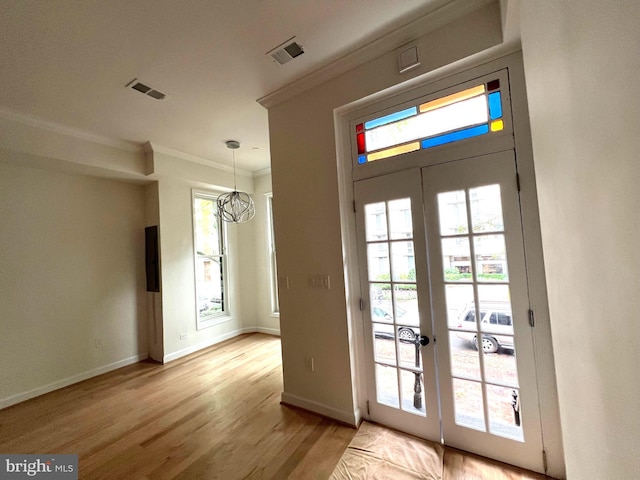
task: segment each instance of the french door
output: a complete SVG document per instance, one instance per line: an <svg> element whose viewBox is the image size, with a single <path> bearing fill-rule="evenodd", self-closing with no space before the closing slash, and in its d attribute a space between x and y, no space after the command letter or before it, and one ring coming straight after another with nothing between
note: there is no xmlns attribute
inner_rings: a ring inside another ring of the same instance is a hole
<svg viewBox="0 0 640 480"><path fill-rule="evenodd" d="M415 169L354 182L361 283L364 293L365 342L369 416L372 420L420 437L540 472L544 471L532 333L529 323L529 306L514 153L509 151Z"/></svg>

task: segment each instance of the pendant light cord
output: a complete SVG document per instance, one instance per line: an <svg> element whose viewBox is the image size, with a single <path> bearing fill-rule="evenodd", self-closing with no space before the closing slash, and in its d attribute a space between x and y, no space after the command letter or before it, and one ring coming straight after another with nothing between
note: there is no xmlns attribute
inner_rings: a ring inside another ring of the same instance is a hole
<svg viewBox="0 0 640 480"><path fill-rule="evenodd" d="M237 191L236 172L235 154L235 150L232 150L233 165L234 175L234 191Z"/></svg>

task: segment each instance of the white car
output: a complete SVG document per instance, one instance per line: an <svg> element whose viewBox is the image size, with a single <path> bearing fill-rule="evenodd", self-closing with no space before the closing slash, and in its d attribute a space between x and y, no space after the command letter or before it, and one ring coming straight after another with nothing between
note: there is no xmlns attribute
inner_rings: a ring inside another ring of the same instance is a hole
<svg viewBox="0 0 640 480"><path fill-rule="evenodd" d="M494 353L500 348L514 350L513 326L510 302L488 302L480 304L480 320L479 325L482 336L482 348L485 353ZM457 326L459 330L456 337L472 342L478 349L476 315L475 305L472 304L463 310L459 318Z"/></svg>

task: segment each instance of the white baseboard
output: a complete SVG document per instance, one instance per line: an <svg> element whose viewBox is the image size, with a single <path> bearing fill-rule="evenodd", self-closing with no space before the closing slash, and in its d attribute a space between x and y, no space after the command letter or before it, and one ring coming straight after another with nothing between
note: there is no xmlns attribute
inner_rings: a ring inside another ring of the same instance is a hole
<svg viewBox="0 0 640 480"><path fill-rule="evenodd" d="M143 360L149 358L148 353L143 353L100 367L35 388L31 390L6 397L0 399L0 409L4 408L79 382ZM201 343L164 356L162 361L166 363L242 334L258 332L271 335L280 336L280 330L261 327L251 327L236 330Z"/></svg>
<svg viewBox="0 0 640 480"><path fill-rule="evenodd" d="M257 327L254 332L257 332L275 336L280 336L280 329L270 328L261 327Z"/></svg>
<svg viewBox="0 0 640 480"><path fill-rule="evenodd" d="M283 392L281 396L282 403L302 408L339 421L348 425L356 427L359 425L360 419L359 410L355 411L345 411L336 409L317 402L284 392Z"/></svg>
<svg viewBox="0 0 640 480"><path fill-rule="evenodd" d="M279 329L272 329L260 327L249 327L247 328L237 329L227 333L212 338L205 341L168 354L163 357L163 363L167 363L196 352L203 349L217 344L240 335L250 333L264 333L266 334L280 336L280 332Z"/></svg>
<svg viewBox="0 0 640 480"><path fill-rule="evenodd" d="M116 362L74 375L31 390L0 399L0 409L22 402L53 391L117 369L129 365L133 364L148 358L148 353L143 353Z"/></svg>

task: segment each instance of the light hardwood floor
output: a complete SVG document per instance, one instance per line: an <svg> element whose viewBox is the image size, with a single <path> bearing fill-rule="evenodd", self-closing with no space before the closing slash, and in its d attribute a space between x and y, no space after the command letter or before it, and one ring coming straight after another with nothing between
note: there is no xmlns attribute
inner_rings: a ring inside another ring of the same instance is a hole
<svg viewBox="0 0 640 480"><path fill-rule="evenodd" d="M279 404L282 385L280 342L277 337L249 333L165 365L146 361L114 371L0 411L0 453L78 453L81 479L327 479L357 430L310 413ZM468 478L524 480L546 478L453 450L446 450L444 479Z"/></svg>

